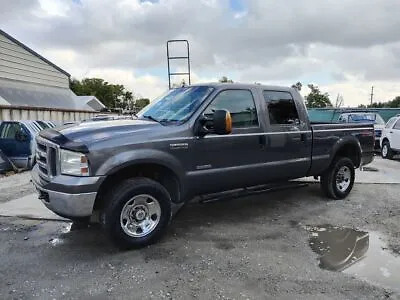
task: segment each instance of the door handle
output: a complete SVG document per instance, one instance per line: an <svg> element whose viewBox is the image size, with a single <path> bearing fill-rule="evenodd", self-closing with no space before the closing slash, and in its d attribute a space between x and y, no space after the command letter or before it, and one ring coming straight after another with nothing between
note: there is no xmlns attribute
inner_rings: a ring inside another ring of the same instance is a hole
<svg viewBox="0 0 400 300"><path fill-rule="evenodd" d="M306 133L301 133L300 140L303 142L305 142L307 139Z"/></svg>
<svg viewBox="0 0 400 300"><path fill-rule="evenodd" d="M264 135L260 135L259 138L259 143L262 149L263 148L266 146L266 136Z"/></svg>
<svg viewBox="0 0 400 300"><path fill-rule="evenodd" d="M393 132L394 131L390 131L391 135Z"/></svg>

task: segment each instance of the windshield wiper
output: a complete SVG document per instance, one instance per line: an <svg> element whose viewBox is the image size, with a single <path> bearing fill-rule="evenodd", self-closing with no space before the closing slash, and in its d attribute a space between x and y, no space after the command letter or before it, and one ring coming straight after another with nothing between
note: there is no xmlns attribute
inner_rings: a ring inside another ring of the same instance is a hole
<svg viewBox="0 0 400 300"><path fill-rule="evenodd" d="M161 121L157 119L150 115L143 115L144 118L148 119L161 124Z"/></svg>

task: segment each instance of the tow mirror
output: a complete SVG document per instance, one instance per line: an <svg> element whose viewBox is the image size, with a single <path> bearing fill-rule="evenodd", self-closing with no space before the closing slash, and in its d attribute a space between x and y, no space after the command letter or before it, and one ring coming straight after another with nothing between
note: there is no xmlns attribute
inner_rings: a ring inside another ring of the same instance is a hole
<svg viewBox="0 0 400 300"><path fill-rule="evenodd" d="M230 134L232 131L232 121L231 114L226 110L215 110L211 118L207 116L203 115L199 120L197 134L200 136L204 136L207 134L214 133L220 135Z"/></svg>
<svg viewBox="0 0 400 300"><path fill-rule="evenodd" d="M232 131L232 119L230 114L229 111L225 110L216 110L213 115L213 123L214 133L221 135L230 134Z"/></svg>

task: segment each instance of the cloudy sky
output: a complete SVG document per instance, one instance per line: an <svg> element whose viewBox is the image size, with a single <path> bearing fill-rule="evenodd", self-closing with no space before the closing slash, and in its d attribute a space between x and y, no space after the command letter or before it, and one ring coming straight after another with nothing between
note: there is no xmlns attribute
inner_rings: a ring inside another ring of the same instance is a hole
<svg viewBox="0 0 400 300"><path fill-rule="evenodd" d="M371 86L375 86L375 101L387 101L400 94L400 19L398 15L400 0L183 0L22 0L18 1L0 0L0 17L2 29L78 78L99 76L113 83L121 83L136 93L146 97L154 98L167 89L166 40L180 38L189 40L191 49L192 83L214 81L225 75L237 82L255 82L288 85L298 81L318 84L323 92L329 92L332 101L341 93L346 106L368 103ZM173 55L182 55L183 48L176 46L171 49ZM176 63L172 67L177 70L184 70L184 65Z"/></svg>

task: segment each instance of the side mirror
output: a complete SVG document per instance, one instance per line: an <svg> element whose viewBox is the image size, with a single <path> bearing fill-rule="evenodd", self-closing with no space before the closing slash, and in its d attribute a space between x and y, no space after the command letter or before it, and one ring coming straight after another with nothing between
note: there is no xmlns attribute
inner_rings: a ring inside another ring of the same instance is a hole
<svg viewBox="0 0 400 300"><path fill-rule="evenodd" d="M230 134L232 131L232 121L231 114L226 110L216 110L213 115L213 121L214 133L221 135Z"/></svg>
<svg viewBox="0 0 400 300"><path fill-rule="evenodd" d="M221 135L230 134L232 131L232 121L231 114L226 110L216 110L213 114L211 118L204 116L200 117L196 132L200 136L204 136L207 134L213 133Z"/></svg>
<svg viewBox="0 0 400 300"><path fill-rule="evenodd" d="M16 132L15 136L15 140L20 141L18 142L23 142L28 140L28 135L24 132L21 130L20 130Z"/></svg>

